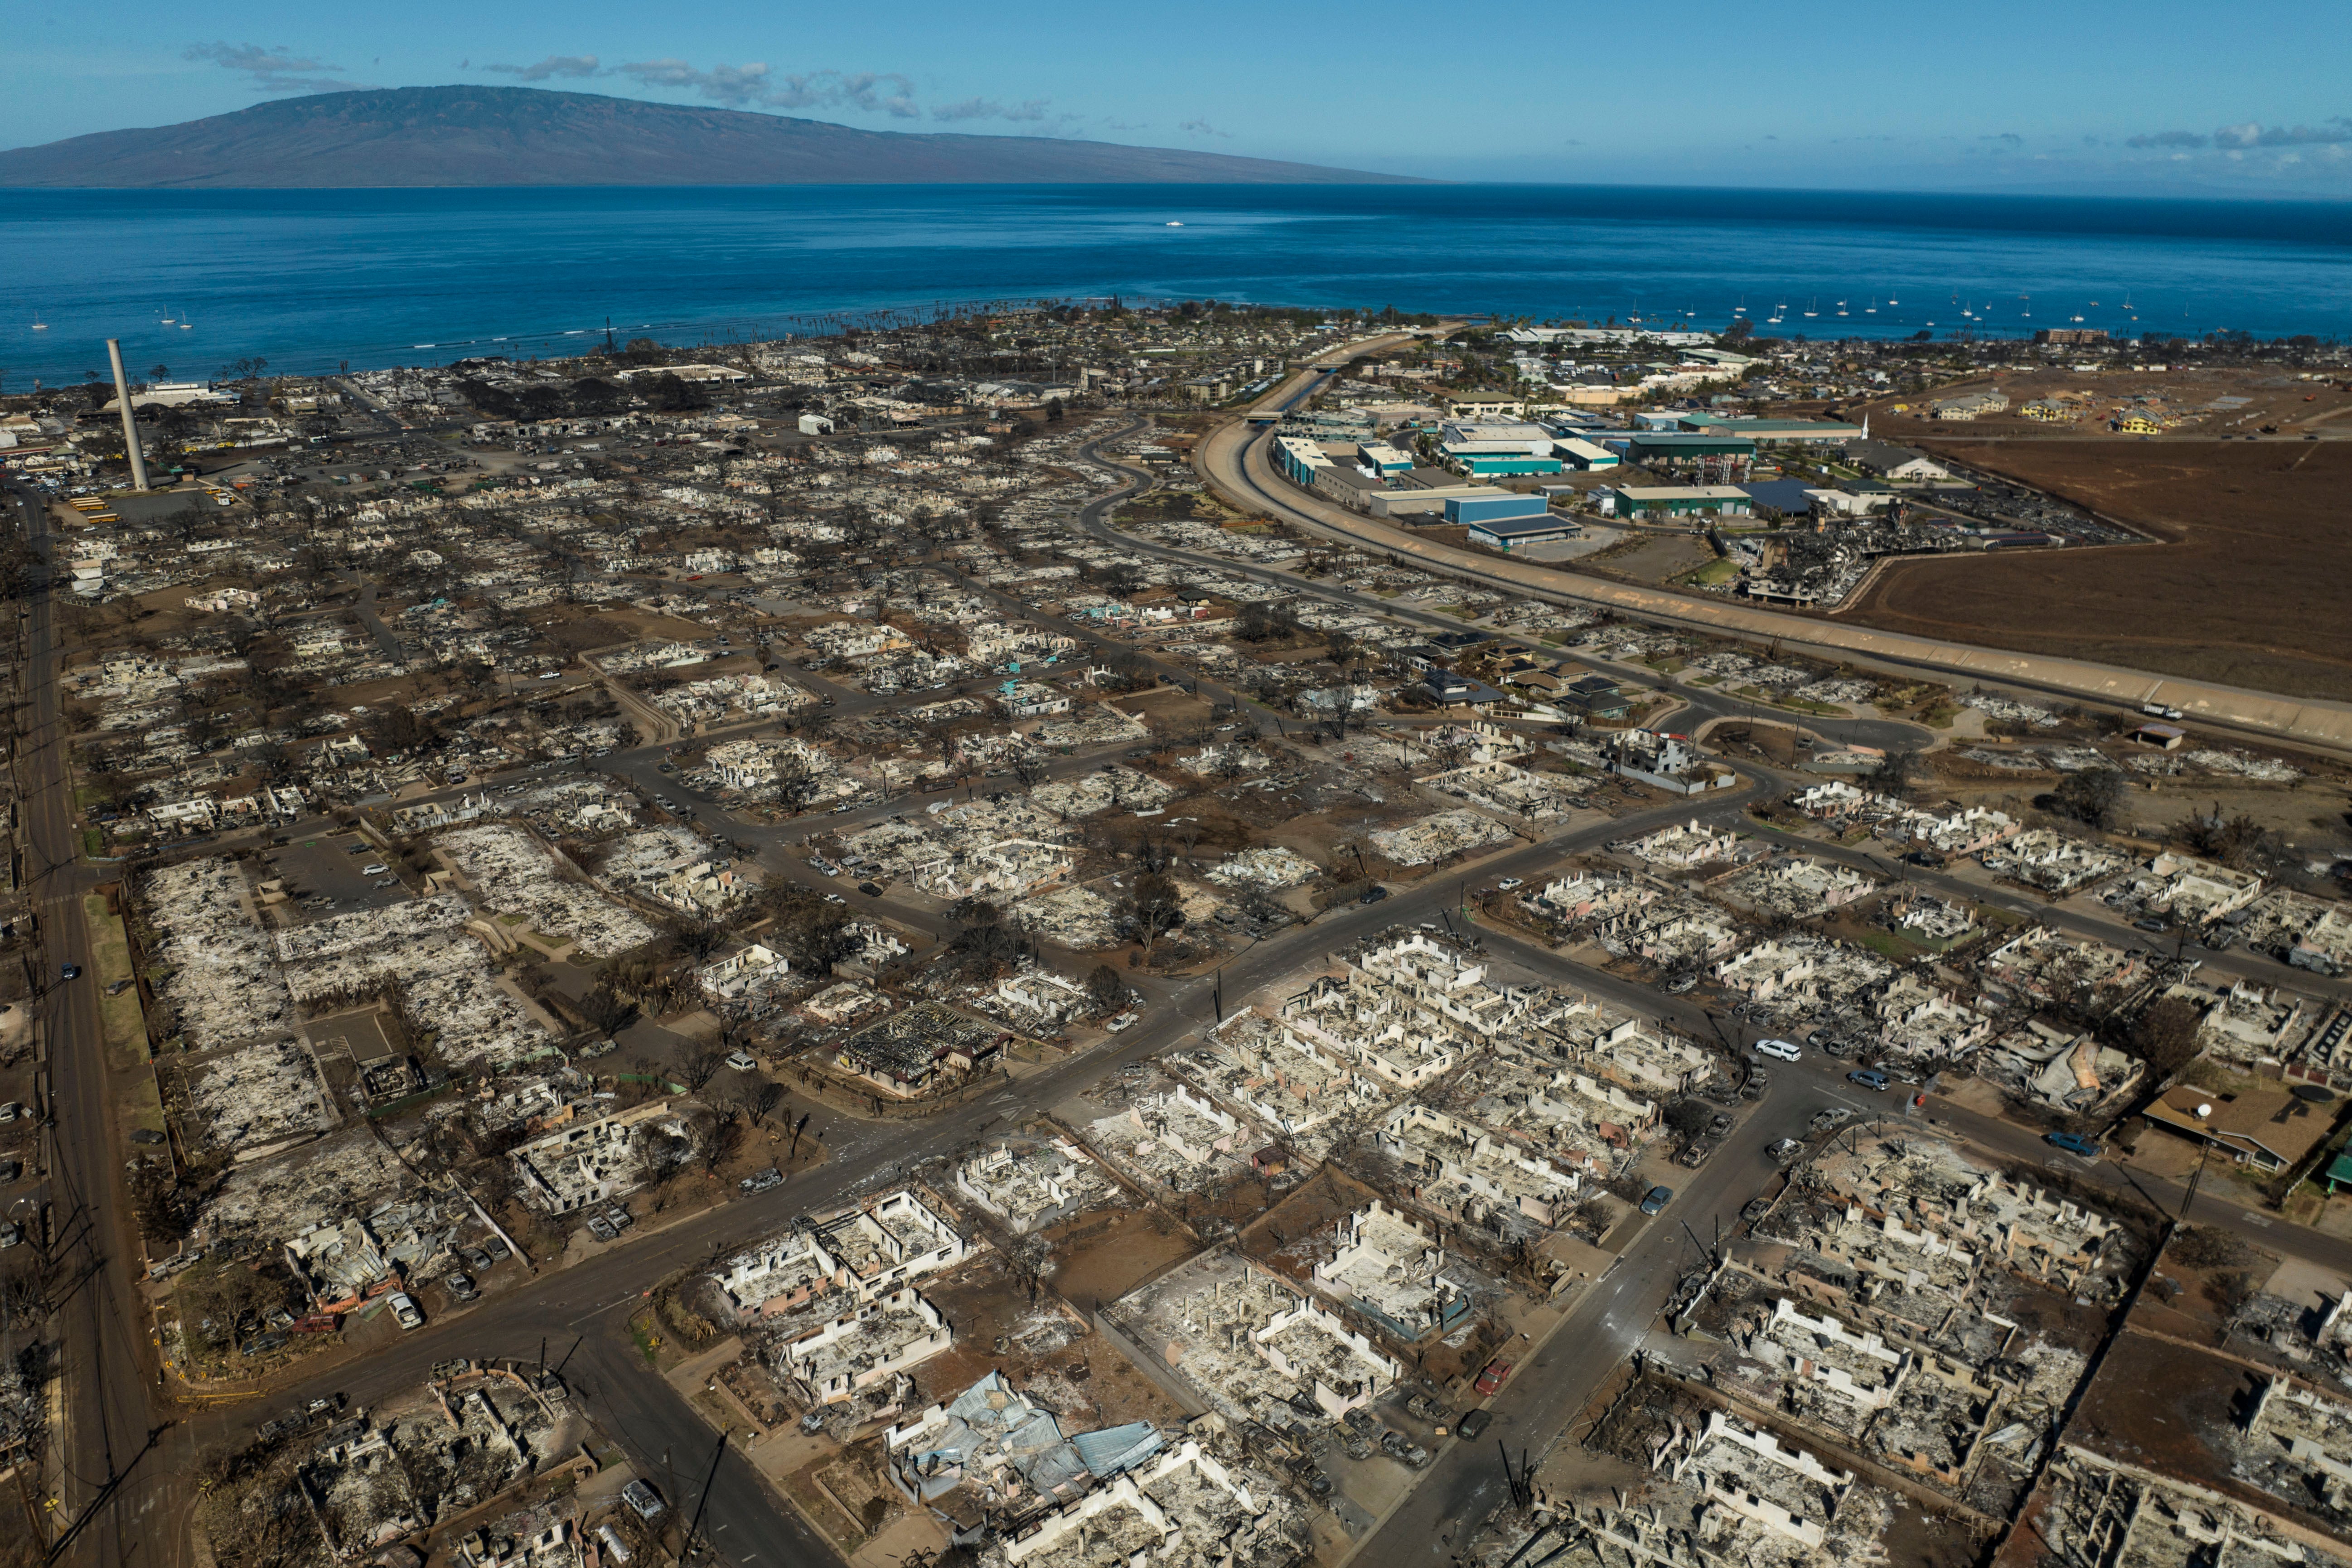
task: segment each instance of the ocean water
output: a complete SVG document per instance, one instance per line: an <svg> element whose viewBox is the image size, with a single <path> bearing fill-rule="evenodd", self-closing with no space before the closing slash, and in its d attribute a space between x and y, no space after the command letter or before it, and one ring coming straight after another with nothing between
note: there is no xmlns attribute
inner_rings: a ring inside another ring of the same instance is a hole
<svg viewBox="0 0 2352 1568"><path fill-rule="evenodd" d="M2002 335L2075 323L2120 332L2352 334L2352 205L1553 186L951 186L347 191L9 192L0 198L0 365L8 391L105 372L104 338L120 337L133 372L204 377L247 355L291 373L441 361L475 353L563 353L606 326L680 343L803 330L826 314L1039 297L1216 298L1328 308L1349 306L1721 328L1739 310L1776 336Z"/></svg>

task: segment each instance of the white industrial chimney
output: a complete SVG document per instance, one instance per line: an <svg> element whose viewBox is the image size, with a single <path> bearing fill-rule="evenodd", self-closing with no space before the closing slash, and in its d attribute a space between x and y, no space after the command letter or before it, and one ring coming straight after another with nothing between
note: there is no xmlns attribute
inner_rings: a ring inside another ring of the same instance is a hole
<svg viewBox="0 0 2352 1568"><path fill-rule="evenodd" d="M128 457L136 489L142 492L150 489L136 428L130 390L125 374L119 340L108 339L107 344L125 438Z"/></svg>

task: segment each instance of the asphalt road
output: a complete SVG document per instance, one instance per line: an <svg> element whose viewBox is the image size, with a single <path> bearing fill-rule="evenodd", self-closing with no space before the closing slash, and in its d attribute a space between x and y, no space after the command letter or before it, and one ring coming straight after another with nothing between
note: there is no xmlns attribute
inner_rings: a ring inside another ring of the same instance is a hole
<svg viewBox="0 0 2352 1568"><path fill-rule="evenodd" d="M34 973L41 989L36 1005L47 1047L46 1245L62 1355L65 1471L54 1531L71 1533L74 1558L104 1564L178 1564L185 1560L185 1531L153 1528L183 1500L192 1447L149 1403L158 1372L134 1276L138 1253L130 1230L113 1103L121 1086L106 1063L81 897L100 878L79 858L58 679L62 648L48 594L27 602L27 697L14 765L24 808L26 868L42 933ZM9 493L37 548L48 533L45 510L32 495L12 484ZM80 980L62 981L58 967L68 961L86 965Z"/></svg>
<svg viewBox="0 0 2352 1568"><path fill-rule="evenodd" d="M1828 740L1884 749L1925 748L1937 738L1930 729L1906 721L1873 719L1831 720L1770 708L1707 688L1688 684L1648 668L1579 655L1580 663L1613 673L1629 683L1670 693L1685 705L1674 717L1677 727L1694 731L1715 719L1759 719L1799 724ZM1131 490L1087 508L1080 527L1104 543L1151 558L1223 571L1369 614L1435 631L1461 632L1466 625L1462 619L1412 608L1286 571L1144 541L1114 530L1103 519L1103 511ZM1101 445L1125 437L1122 430L1082 449L1090 459L1135 477L1145 489L1158 481L1098 451ZM1508 642L1513 634L1499 630L1492 634Z"/></svg>
<svg viewBox="0 0 2352 1568"><path fill-rule="evenodd" d="M693 1510L714 1435L693 1409L644 1367L625 1335L625 1320L652 1284L810 1213L885 1188L912 1164L950 1153L991 1127L1058 1102L1123 1065L1160 1054L1214 1020L1210 983L1204 977L1151 985L1159 1000L1142 1024L1079 1055L919 1124L866 1123L829 1116L828 1161L776 1188L609 1247L569 1269L545 1271L364 1357L325 1368L273 1398L203 1412L148 1440L170 1418L150 1411L153 1369L122 1226L120 1172L94 998L88 982L55 990L45 1003L56 1054L57 1128L48 1167L60 1216L56 1247L78 1291L63 1319L68 1382L67 1517L89 1516L74 1553L95 1563L181 1562L194 1455L320 1393L341 1392L361 1405L415 1389L436 1362L457 1355L536 1357L543 1340L590 1413L667 1492L682 1513ZM1696 1251L1682 1223L1709 1240L1773 1175L1760 1150L1809 1118L1826 1098L1864 1099L1840 1081L1841 1066L1816 1060L1778 1072L1776 1086L1665 1213L1623 1247L1619 1263L1580 1301L1570 1322L1521 1368L1496 1402L1499 1436L1539 1452L1639 1336ZM44 603L35 605L32 731L16 760L37 861L40 883L49 954L83 951L78 891L95 877L79 868L58 734L55 661ZM1342 907L1236 953L1223 968L1225 995L1240 997L1320 966L1327 953L1395 923L1459 923L1454 877L1443 875L1375 905ZM1500 1493L1491 1448L1454 1444L1365 1552L1364 1562L1416 1561L1444 1549L1446 1528ZM706 1523L718 1554L730 1563L832 1562L833 1555L731 1456L721 1465ZM1694 803L1681 802L1506 848L1476 867L1476 880L1542 876L1566 856L1693 816ZM1579 966L1513 936L1484 931L1490 952L1547 977L1703 1030L1711 1022L1696 1000L1659 995ZM2029 1134L1931 1100L1930 1111L1998 1152L2055 1162ZM2352 1268L2352 1246L2283 1226L2258 1239L2335 1267ZM1705 804L1697 815L1727 817L1780 785L1744 768L1746 786ZM2209 1183L2198 1213L2242 1229L2247 1220ZM628 777L646 779L658 747L605 761ZM756 831L712 811L708 825L751 843ZM767 833L768 846L814 825L805 820ZM865 817L864 811L814 821L835 827ZM2132 1184L2103 1164L2089 1178ZM653 772L656 787L677 795L674 780Z"/></svg>
<svg viewBox="0 0 2352 1568"><path fill-rule="evenodd" d="M1428 557L1434 571L1541 600L1613 606L1639 620L1685 626L1705 634L1788 642L1865 668L1905 673L1922 672L2036 699L2053 697L2090 709L2137 715L2137 704L2157 693L2190 712L2189 721L2201 729L2339 755L2352 754L2343 739L2347 705L2330 702L2293 703L2264 693L2056 656L2022 655L1979 646L1862 627L1827 618L1781 615L1738 602L1543 570L1542 563L1486 561L1465 550L1427 542L1287 489L1264 457L1265 431L1228 424L1214 430L1194 448L1194 468L1212 487L1315 533L1412 559ZM1286 409L1312 395L1318 384L1297 378L1261 409Z"/></svg>

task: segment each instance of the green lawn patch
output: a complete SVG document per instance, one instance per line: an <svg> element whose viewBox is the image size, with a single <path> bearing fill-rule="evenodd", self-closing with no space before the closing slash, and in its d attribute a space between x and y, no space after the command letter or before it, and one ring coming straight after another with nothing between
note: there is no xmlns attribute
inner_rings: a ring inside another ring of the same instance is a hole
<svg viewBox="0 0 2352 1568"><path fill-rule="evenodd" d="M1730 580L1737 576L1740 568L1738 561L1723 557L1683 575L1680 581L1694 586L1713 586Z"/></svg>
<svg viewBox="0 0 2352 1568"><path fill-rule="evenodd" d="M132 980L128 939L120 916L108 912L103 894L88 894L82 900L89 944L89 970L99 991L99 1004L110 1067L118 1072L142 1067L148 1059L146 1034L136 984L125 984L115 995L106 994L116 983Z"/></svg>
<svg viewBox="0 0 2352 1568"><path fill-rule="evenodd" d="M1886 931L1872 928L1860 933L1854 939L1862 945L1893 962L1905 963L1927 951Z"/></svg>
<svg viewBox="0 0 2352 1568"><path fill-rule="evenodd" d="M137 1078L121 1098L119 1107L126 1126L134 1129L143 1129L161 1134L168 1132L156 1079L152 1072Z"/></svg>

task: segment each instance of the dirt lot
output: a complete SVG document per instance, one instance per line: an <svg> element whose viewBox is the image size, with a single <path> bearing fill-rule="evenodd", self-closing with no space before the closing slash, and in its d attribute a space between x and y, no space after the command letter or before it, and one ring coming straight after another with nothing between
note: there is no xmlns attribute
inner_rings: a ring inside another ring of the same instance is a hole
<svg viewBox="0 0 2352 1568"><path fill-rule="evenodd" d="M2342 639L2345 587L2352 583L2352 442L2041 437L2010 440L1919 437L1921 444L1939 454L2034 485L2125 521L2167 542L2158 545L1895 563L1842 618L1907 632L2098 660L2297 696L2352 699L2352 654Z"/></svg>
<svg viewBox="0 0 2352 1568"><path fill-rule="evenodd" d="M1120 1193L1118 1212L1108 1215L1092 1209L1045 1233L1058 1261L1052 1281L1055 1290L1084 1312L1120 1297L1143 1279L1190 1256L1199 1246L1180 1226L1157 1209Z"/></svg>
<svg viewBox="0 0 2352 1568"><path fill-rule="evenodd" d="M2110 1351L2099 1374L2084 1395L2067 1438L2098 1453L2277 1510L2280 1500L2236 1479L2211 1438L2236 1424L2242 1404L2260 1379L2242 1365L2139 1334L2126 1333Z"/></svg>
<svg viewBox="0 0 2352 1568"><path fill-rule="evenodd" d="M1714 552L1704 539L1685 534L1635 534L1621 543L1580 559L1578 569L1641 584L1660 584L1715 560Z"/></svg>

